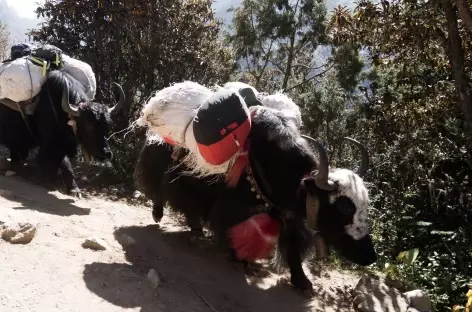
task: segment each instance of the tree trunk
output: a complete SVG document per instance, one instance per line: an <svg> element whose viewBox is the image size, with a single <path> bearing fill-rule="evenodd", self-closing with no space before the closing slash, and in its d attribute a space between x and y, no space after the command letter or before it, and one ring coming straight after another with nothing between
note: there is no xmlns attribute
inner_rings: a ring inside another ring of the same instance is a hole
<svg viewBox="0 0 472 312"><path fill-rule="evenodd" d="M472 12L467 2L467 0L456 0L456 5L458 9L459 15L463 23L471 34L472 34Z"/></svg>
<svg viewBox="0 0 472 312"><path fill-rule="evenodd" d="M472 93L469 81L464 69L464 54L461 39L458 28L456 11L452 4L449 0L443 0L442 5L446 16L448 32L447 45L447 49L449 60L453 73L455 82L455 86L459 96L459 101L464 114L465 119L469 132L466 136L469 153L472 151Z"/></svg>
<svg viewBox="0 0 472 312"><path fill-rule="evenodd" d="M286 90L291 73L292 65L294 54L294 48L296 31L295 30L291 38L289 55L288 56L287 60L287 64L285 72L284 79L282 87L282 90Z"/></svg>

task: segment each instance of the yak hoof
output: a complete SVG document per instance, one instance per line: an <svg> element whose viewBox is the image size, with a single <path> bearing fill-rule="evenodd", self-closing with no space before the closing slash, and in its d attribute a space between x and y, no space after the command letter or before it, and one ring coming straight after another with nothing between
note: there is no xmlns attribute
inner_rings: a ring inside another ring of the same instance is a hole
<svg viewBox="0 0 472 312"><path fill-rule="evenodd" d="M308 289L306 289L302 291L302 295L307 297L308 298L313 298L315 296L315 292L313 288L311 287Z"/></svg>
<svg viewBox="0 0 472 312"><path fill-rule="evenodd" d="M245 275L255 277L259 276L259 274L260 272L248 262L244 261L244 266L243 264L244 270Z"/></svg>
<svg viewBox="0 0 472 312"><path fill-rule="evenodd" d="M80 189L77 187L75 188L70 191L70 195L75 198L81 199L82 197L82 195Z"/></svg>
<svg viewBox="0 0 472 312"><path fill-rule="evenodd" d="M156 213L153 209L152 213L152 217L154 221L154 222L158 224L163 216L164 215Z"/></svg>
<svg viewBox="0 0 472 312"><path fill-rule="evenodd" d="M164 212L164 208L163 205L158 204L154 203L153 206L152 211L152 215L154 222L158 224L161 220L163 216Z"/></svg>
<svg viewBox="0 0 472 312"><path fill-rule="evenodd" d="M303 294L303 295L308 297L309 298L313 297L315 294L312 284L306 277L303 281L294 281L292 278L291 282L295 289Z"/></svg>

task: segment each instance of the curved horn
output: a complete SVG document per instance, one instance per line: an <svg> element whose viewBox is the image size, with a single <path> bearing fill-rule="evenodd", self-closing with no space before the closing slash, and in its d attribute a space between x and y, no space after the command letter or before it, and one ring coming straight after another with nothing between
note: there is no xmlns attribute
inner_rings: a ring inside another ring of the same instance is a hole
<svg viewBox="0 0 472 312"><path fill-rule="evenodd" d="M329 174L329 163L327 155L325 150L321 144L314 139L306 135L302 135L302 137L309 140L313 143L319 154L319 161L317 173L315 175L315 182L318 188L329 191L333 190L336 187L328 180Z"/></svg>
<svg viewBox="0 0 472 312"><path fill-rule="evenodd" d="M62 97L62 101L61 106L62 104L62 109L67 113L73 116L78 117L79 117L80 113L79 109L78 107L74 107L70 104L69 99L69 87L68 82L69 81L65 80L65 86Z"/></svg>
<svg viewBox="0 0 472 312"><path fill-rule="evenodd" d="M349 137L345 137L342 139L344 139L351 142L358 147L361 152L361 164L358 170L357 174L362 178L366 173L368 169L369 165L369 155L367 150L363 144L362 144L358 141Z"/></svg>
<svg viewBox="0 0 472 312"><path fill-rule="evenodd" d="M125 94L122 87L118 83L114 82L112 83L117 86L120 92L120 97L118 103L112 107L108 109L108 111L110 114L114 112L119 112L122 108L125 102Z"/></svg>

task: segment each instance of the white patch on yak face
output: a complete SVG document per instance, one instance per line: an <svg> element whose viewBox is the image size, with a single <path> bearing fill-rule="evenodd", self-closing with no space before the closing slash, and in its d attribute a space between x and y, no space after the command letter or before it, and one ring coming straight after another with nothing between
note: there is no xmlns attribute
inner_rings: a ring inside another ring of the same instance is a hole
<svg viewBox="0 0 472 312"><path fill-rule="evenodd" d="M329 174L329 180L330 180L337 184L337 193L332 194L329 199L330 203L333 204L340 196L344 196L350 199L354 204L356 208L353 218L353 222L345 227L345 232L353 238L353 239L358 240L368 234L368 225L367 221L369 200L368 191L364 184L363 180L356 174L353 171L345 169L336 169L331 170Z"/></svg>

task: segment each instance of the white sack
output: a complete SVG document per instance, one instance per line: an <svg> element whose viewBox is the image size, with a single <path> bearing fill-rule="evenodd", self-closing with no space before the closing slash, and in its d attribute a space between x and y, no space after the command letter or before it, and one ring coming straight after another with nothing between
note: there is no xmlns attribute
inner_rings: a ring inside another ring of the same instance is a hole
<svg viewBox="0 0 472 312"><path fill-rule="evenodd" d="M93 100L96 94L96 80L95 75L90 65L77 59L71 57L65 54L62 54L63 66L64 71L70 74L76 79L85 87L86 93L90 100Z"/></svg>
<svg viewBox="0 0 472 312"><path fill-rule="evenodd" d="M299 129L302 125L301 113L298 105L293 102L288 96L280 92L275 92L277 93L269 95L266 93L260 92L253 87L245 83L236 81L234 82L227 82L223 87L237 92L240 88L250 88L255 92L256 97L260 98L263 105L280 111L284 114L283 115L293 120L293 121Z"/></svg>
<svg viewBox="0 0 472 312"><path fill-rule="evenodd" d="M25 101L29 100L40 92L42 84L45 82L46 78L42 74L42 67L36 65L26 58L23 57L7 63L0 64L0 99L6 98L16 102Z"/></svg>
<svg viewBox="0 0 472 312"><path fill-rule="evenodd" d="M147 138L147 142L151 143L155 142L162 143L164 137L172 140L174 146L187 149L189 153L182 161L190 169L185 173L199 177L203 177L215 174L225 174L237 155L225 163L217 166L207 163L200 153L193 132L193 119L201 106L215 94L211 90L197 83L189 81L184 81L158 91L148 102L142 109L140 118L137 121L137 125L148 127Z"/></svg>
<svg viewBox="0 0 472 312"><path fill-rule="evenodd" d="M236 92L240 89L245 88L251 88L257 97L259 93L255 88L247 84L242 82L235 81L233 82L228 82L223 86L224 88L232 90Z"/></svg>
<svg viewBox="0 0 472 312"><path fill-rule="evenodd" d="M281 111L283 115L293 120L293 121L298 129L302 126L302 121L301 114L299 106L292 101L288 96L282 93L277 92L277 93L269 95L263 98L262 103L264 106Z"/></svg>
<svg viewBox="0 0 472 312"><path fill-rule="evenodd" d="M189 81L184 81L158 91L148 102L142 109L140 117L136 123L141 126L147 126L149 135L154 134L156 138L162 140L163 137L167 137L173 140L177 145L187 148L185 141L185 131L193 130L191 123L193 118L196 114L198 109L204 102L208 98L213 94L209 89L197 83Z"/></svg>

